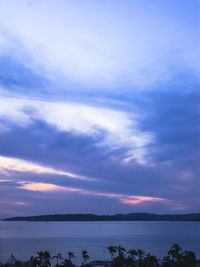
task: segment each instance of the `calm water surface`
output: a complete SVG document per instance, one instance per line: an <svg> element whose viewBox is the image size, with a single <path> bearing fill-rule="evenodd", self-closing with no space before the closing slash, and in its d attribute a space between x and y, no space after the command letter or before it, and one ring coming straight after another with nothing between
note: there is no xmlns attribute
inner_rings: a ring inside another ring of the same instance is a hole
<svg viewBox="0 0 200 267"><path fill-rule="evenodd" d="M69 251L73 251L77 258L75 263L80 263L81 254L81 250L86 249L93 258L100 259L109 259L109 255L106 249L107 246L119 244L127 249L134 248L136 249L141 248L159 257L165 255L172 244L177 243L181 245L183 249L193 250L200 257L200 222L4 222L0 221L0 261L4 262L8 259L10 254L13 253L17 259L24 260L28 259L31 255L35 255L37 251L43 250L47 250L53 255L60 251L64 256Z"/></svg>

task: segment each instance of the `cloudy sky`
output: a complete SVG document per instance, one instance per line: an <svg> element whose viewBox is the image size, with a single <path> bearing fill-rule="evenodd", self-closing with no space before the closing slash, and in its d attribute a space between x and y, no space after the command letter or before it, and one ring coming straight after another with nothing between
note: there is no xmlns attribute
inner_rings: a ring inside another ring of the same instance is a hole
<svg viewBox="0 0 200 267"><path fill-rule="evenodd" d="M126 0L95 1L91 0L17 0L0 0L0 217L62 213L86 213L107 214L137 212L180 213L199 212L200 198L200 118L200 92L199 88L200 80L200 0Z"/></svg>

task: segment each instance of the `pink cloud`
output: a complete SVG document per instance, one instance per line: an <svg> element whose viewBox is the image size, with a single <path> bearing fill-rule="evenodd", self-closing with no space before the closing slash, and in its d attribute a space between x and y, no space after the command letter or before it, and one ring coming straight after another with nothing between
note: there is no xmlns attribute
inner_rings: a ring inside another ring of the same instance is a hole
<svg viewBox="0 0 200 267"><path fill-rule="evenodd" d="M140 204L144 202L154 202L167 201L167 199L155 197L145 196L127 196L129 197L121 198L120 197L120 202L124 204L136 205Z"/></svg>
<svg viewBox="0 0 200 267"><path fill-rule="evenodd" d="M84 195L92 196L96 196L108 198L113 198L118 200L119 201L124 204L133 205L138 205L144 202L155 202L168 201L167 199L149 196L127 195L122 194L106 193L89 190L86 190L78 188L62 186L57 185L48 183L44 183L26 182L21 182L21 184L18 188L27 190L31 191L48 192L69 192L78 193Z"/></svg>
<svg viewBox="0 0 200 267"><path fill-rule="evenodd" d="M17 187L19 188L32 191L50 192L55 191L72 192L82 192L82 190L77 188L70 187L60 186L54 184L46 183L39 183L31 182L29 183L23 182L21 186Z"/></svg>
<svg viewBox="0 0 200 267"><path fill-rule="evenodd" d="M28 203L21 201L16 201L12 204L17 205L24 206L28 205Z"/></svg>
<svg viewBox="0 0 200 267"><path fill-rule="evenodd" d="M8 215L12 214L17 216L22 214L20 210L19 210L21 206L22 210L24 206L28 206L29 204L29 203L22 201L6 200L0 200L0 213L2 214L6 214L4 215L8 214Z"/></svg>

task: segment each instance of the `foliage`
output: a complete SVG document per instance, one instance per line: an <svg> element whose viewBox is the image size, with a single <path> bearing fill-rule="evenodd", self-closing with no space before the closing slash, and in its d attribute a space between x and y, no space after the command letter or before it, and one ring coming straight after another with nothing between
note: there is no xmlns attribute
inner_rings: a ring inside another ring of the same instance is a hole
<svg viewBox="0 0 200 267"><path fill-rule="evenodd" d="M177 244L173 244L166 256L161 259L159 259L155 256L140 249L137 250L133 249L126 251L126 249L120 246L110 246L106 248L110 254L111 261L103 262L104 266L117 267L195 267L200 266L200 261L196 259L195 253L187 250L183 251L181 247ZM67 253L67 257L65 258L59 253L52 257L48 251L39 251L36 256L31 256L27 262L23 262L17 261L13 264L5 263L7 264L0 263L0 267L52 267L50 266L59 267L75 267L75 265L72 261L75 257L74 253L70 251ZM89 262L90 257L87 251L83 249L82 254L82 262L81 267L88 267L92 266Z"/></svg>
<svg viewBox="0 0 200 267"><path fill-rule="evenodd" d="M85 250L83 250L82 253L82 257L83 261L81 265L82 266L86 267L91 265L88 264L89 257L90 258L87 251Z"/></svg>

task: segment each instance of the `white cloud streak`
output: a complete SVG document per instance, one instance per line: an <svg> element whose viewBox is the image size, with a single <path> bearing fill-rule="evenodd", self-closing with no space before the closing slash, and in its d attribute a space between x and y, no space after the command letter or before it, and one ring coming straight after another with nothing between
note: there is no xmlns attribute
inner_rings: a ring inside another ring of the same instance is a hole
<svg viewBox="0 0 200 267"><path fill-rule="evenodd" d="M153 138L151 134L140 131L137 125L138 116L135 114L129 114L125 112L101 107L95 107L77 103L67 102L47 102L36 100L17 99L7 98L0 98L0 117L7 122L14 123L22 127L27 127L36 120L42 120L48 124L54 126L59 131L71 132L75 134L81 135L94 136L103 133L104 137L103 141L97 145L104 145L109 149L126 148L128 151L128 156L138 160L138 162L145 162L144 158L146 151L145 146L151 142ZM8 127L8 123L2 123L2 126L6 125Z"/></svg>
<svg viewBox="0 0 200 267"><path fill-rule="evenodd" d="M4 174L9 176L10 172L14 171L19 172L29 172L37 174L54 174L59 175L66 176L69 178L81 180L92 181L96 181L96 179L91 178L79 175L69 172L63 171L48 167L43 166L37 163L35 163L25 160L15 158L0 156L0 173Z"/></svg>

